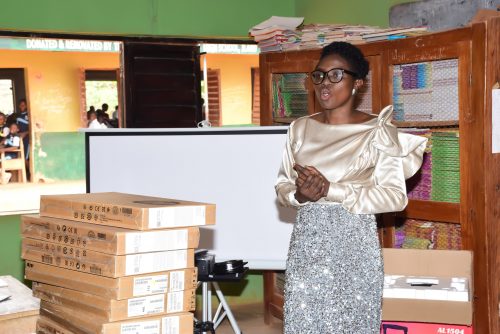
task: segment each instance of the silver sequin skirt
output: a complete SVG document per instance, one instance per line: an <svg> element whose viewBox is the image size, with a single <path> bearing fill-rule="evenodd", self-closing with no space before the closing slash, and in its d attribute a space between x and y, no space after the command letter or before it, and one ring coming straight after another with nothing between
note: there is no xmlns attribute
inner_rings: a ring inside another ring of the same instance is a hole
<svg viewBox="0 0 500 334"><path fill-rule="evenodd" d="M304 206L299 209L290 244L287 262L285 290L284 321L284 334L370 334L380 333L381 306L383 283L383 264L374 215L349 213L340 205L311 203Z"/></svg>

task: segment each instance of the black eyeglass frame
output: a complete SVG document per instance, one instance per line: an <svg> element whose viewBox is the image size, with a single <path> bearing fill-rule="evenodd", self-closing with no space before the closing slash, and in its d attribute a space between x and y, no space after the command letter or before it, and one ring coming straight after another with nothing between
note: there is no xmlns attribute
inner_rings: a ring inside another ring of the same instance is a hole
<svg viewBox="0 0 500 334"><path fill-rule="evenodd" d="M359 75L355 72L348 70L340 68L333 68L329 70L325 72L317 69L311 72L310 73L310 77L313 84L318 85L322 84L327 76L328 80L332 83L336 83L341 82L344 76L344 72L352 76L357 79ZM332 80L328 74L329 73L333 71L341 71L342 75L341 75L339 80L337 81L332 81ZM316 83L313 79L313 73L318 73L318 72L322 74L322 78L320 82Z"/></svg>

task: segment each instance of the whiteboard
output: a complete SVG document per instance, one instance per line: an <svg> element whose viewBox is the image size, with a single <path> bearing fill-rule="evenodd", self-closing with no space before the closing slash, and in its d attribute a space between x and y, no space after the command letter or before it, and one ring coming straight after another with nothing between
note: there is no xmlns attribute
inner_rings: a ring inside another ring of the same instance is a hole
<svg viewBox="0 0 500 334"><path fill-rule="evenodd" d="M216 255L216 261L242 259L249 262L250 269L284 269L290 236L296 213L294 209L279 207L274 188L286 140L287 127L254 127L256 128L147 129L125 129L85 130L86 140L87 192L104 192L113 191L211 203L216 204L216 226L201 228L200 248L207 248Z"/></svg>

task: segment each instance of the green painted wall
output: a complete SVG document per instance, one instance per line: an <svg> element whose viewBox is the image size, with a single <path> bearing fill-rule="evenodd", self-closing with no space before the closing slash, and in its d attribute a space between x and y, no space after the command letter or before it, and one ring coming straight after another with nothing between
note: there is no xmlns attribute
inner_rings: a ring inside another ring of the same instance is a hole
<svg viewBox="0 0 500 334"><path fill-rule="evenodd" d="M19 215L14 216L0 216L0 276L5 275L10 275L21 281L24 279L24 263L21 259L21 245L20 228L21 220Z"/></svg>
<svg viewBox="0 0 500 334"><path fill-rule="evenodd" d="M83 133L73 132L48 132L40 134L40 139L36 141L34 157L36 175L35 176L36 180L49 180L58 181L81 180L85 180L85 146L84 142L85 138Z"/></svg>
<svg viewBox="0 0 500 334"><path fill-rule="evenodd" d="M291 16L295 14L295 0L281 0L277 1L259 0L246 1L220 0L108 0L65 1L55 0L17 0L15 1L3 1L0 12L0 28L5 30L54 31L78 33L91 33L127 35L155 35L233 37L247 37L249 28L273 15Z"/></svg>
<svg viewBox="0 0 500 334"><path fill-rule="evenodd" d="M389 23L389 8L394 5L405 2L410 2L410 0L356 0L352 1L346 0L296 0L296 16L305 16L305 23L335 23L358 24L371 25L383 27L387 27Z"/></svg>
<svg viewBox="0 0 500 334"><path fill-rule="evenodd" d="M288 16L305 16L306 23L342 23L387 26L389 9L392 5L409 1L399 0L360 0L356 1L336 0L287 0L271 1L263 0L243 1L221 0L138 0L134 1L112 0L103 1L93 0L82 1L36 0L3 1L0 13L0 30L48 31L53 32L131 35L205 36L216 37L246 37L249 28L273 15ZM43 133L40 138L41 148L47 155L37 155L39 150L35 150L35 162L43 177L58 180L72 180L84 178L84 150L83 135L76 133ZM20 258L20 216L0 216L0 275L11 275L22 280L24 275L23 262ZM258 272L252 272L242 283L229 283L221 286L230 304L250 303L262 301L262 275Z"/></svg>

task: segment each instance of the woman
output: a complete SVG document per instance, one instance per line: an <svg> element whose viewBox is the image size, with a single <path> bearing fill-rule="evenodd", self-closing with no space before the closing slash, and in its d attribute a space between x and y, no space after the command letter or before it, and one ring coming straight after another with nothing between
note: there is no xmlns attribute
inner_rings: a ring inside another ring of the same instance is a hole
<svg viewBox="0 0 500 334"><path fill-rule="evenodd" d="M310 75L322 112L296 120L290 125L286 147L276 186L278 198L282 205L298 207L297 220L292 234L287 262L284 316L284 330L285 334L368 333L379 333L383 282L383 266L374 213L402 211L407 203L405 180L415 173L420 167L426 142L425 138L398 133L397 129L391 124L392 106L385 107L377 117L355 110L355 98L367 75L369 67L360 50L351 44L343 42L335 42L323 48L317 67Z"/></svg>

